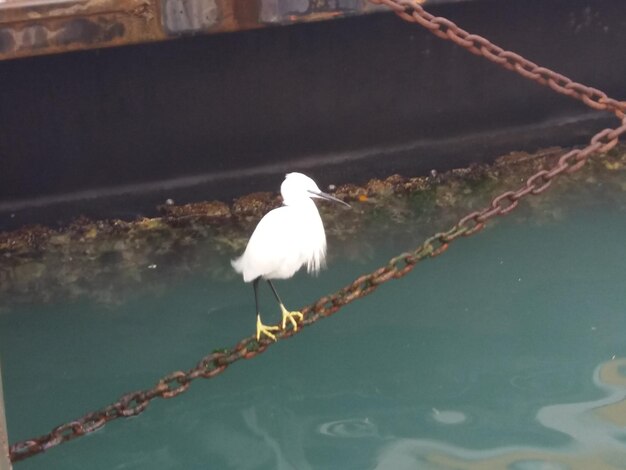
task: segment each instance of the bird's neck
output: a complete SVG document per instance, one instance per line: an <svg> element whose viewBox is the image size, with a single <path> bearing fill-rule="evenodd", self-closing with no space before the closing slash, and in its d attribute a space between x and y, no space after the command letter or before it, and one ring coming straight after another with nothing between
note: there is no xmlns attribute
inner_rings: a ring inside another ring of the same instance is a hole
<svg viewBox="0 0 626 470"><path fill-rule="evenodd" d="M311 198L306 197L304 198L283 199L283 203L285 206L294 207L294 208L299 207L305 208L316 207L315 204Z"/></svg>

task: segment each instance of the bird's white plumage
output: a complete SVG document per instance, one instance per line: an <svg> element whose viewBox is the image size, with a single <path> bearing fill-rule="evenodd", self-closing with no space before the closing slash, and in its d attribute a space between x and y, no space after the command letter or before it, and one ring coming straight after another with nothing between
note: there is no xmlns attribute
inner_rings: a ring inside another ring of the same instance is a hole
<svg viewBox="0 0 626 470"><path fill-rule="evenodd" d="M243 275L244 282L250 282L259 277L267 279L283 279L292 277L304 264L309 272L317 273L325 263L326 247L326 238L323 224L316 206L311 198L321 192L313 180L301 173L289 173L281 186L284 205L267 213L260 221L253 233L242 256L232 262L234 269Z"/></svg>

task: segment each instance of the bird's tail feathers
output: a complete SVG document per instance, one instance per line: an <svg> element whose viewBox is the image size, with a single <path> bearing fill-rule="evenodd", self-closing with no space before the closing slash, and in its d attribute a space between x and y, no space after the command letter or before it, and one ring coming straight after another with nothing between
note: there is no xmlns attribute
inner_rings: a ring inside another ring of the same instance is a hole
<svg viewBox="0 0 626 470"><path fill-rule="evenodd" d="M324 248L316 253L308 260L307 265L307 271L309 274L318 275L320 270L326 267L325 250Z"/></svg>
<svg viewBox="0 0 626 470"><path fill-rule="evenodd" d="M243 269L243 256L240 256L239 258L232 260L231 259L231 264L234 269L237 273L242 273Z"/></svg>

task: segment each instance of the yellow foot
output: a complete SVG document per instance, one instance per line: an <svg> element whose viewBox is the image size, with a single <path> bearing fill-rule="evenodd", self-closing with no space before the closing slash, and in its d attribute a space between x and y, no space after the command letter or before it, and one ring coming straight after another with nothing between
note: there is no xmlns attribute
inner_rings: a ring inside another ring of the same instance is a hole
<svg viewBox="0 0 626 470"><path fill-rule="evenodd" d="M266 335L273 340L276 341L276 337L271 331L279 330L280 328L276 326L267 326L262 324L261 320L260 315L257 315L257 330L256 337L257 341L260 340L262 334Z"/></svg>
<svg viewBox="0 0 626 470"><path fill-rule="evenodd" d="M298 317L302 321L303 317L302 313L298 311L290 312L281 304L280 306L282 311L282 329L284 330L286 327L286 321L289 320L293 326L295 332L298 328L297 322L293 317Z"/></svg>

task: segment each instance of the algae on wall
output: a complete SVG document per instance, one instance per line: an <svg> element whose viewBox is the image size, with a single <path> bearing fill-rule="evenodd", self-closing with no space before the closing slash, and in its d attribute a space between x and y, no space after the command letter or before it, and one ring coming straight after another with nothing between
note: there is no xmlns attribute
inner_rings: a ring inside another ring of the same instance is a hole
<svg viewBox="0 0 626 470"><path fill-rule="evenodd" d="M15 303L80 298L84 296L103 302L117 302L136 290L155 290L193 273L201 273L217 281L234 277L229 260L242 252L259 218L282 202L278 193L255 193L240 197L230 204L218 200L177 206L171 201L159 208L163 216L130 221L78 219L68 226L58 229L32 225L12 232L0 233L0 307ZM408 239L416 244L435 232L449 228L466 213L485 207L493 197L504 191L518 188L532 174L553 162L564 152L555 147L534 154L514 153L501 157L492 166L478 165L439 174L433 170L427 177L388 176L384 179L375 179L362 186L320 180L319 185L353 205L350 212L319 204L331 247L329 257L344 256L356 262L372 257L374 241L381 239L397 241L399 252L412 248L406 245ZM526 198L515 220L542 222L557 220L560 216L560 200L584 201L589 192L601 184L607 203L618 204L626 210L626 147L622 146L605 155L592 158L583 170L559 179L548 193L534 198Z"/></svg>

